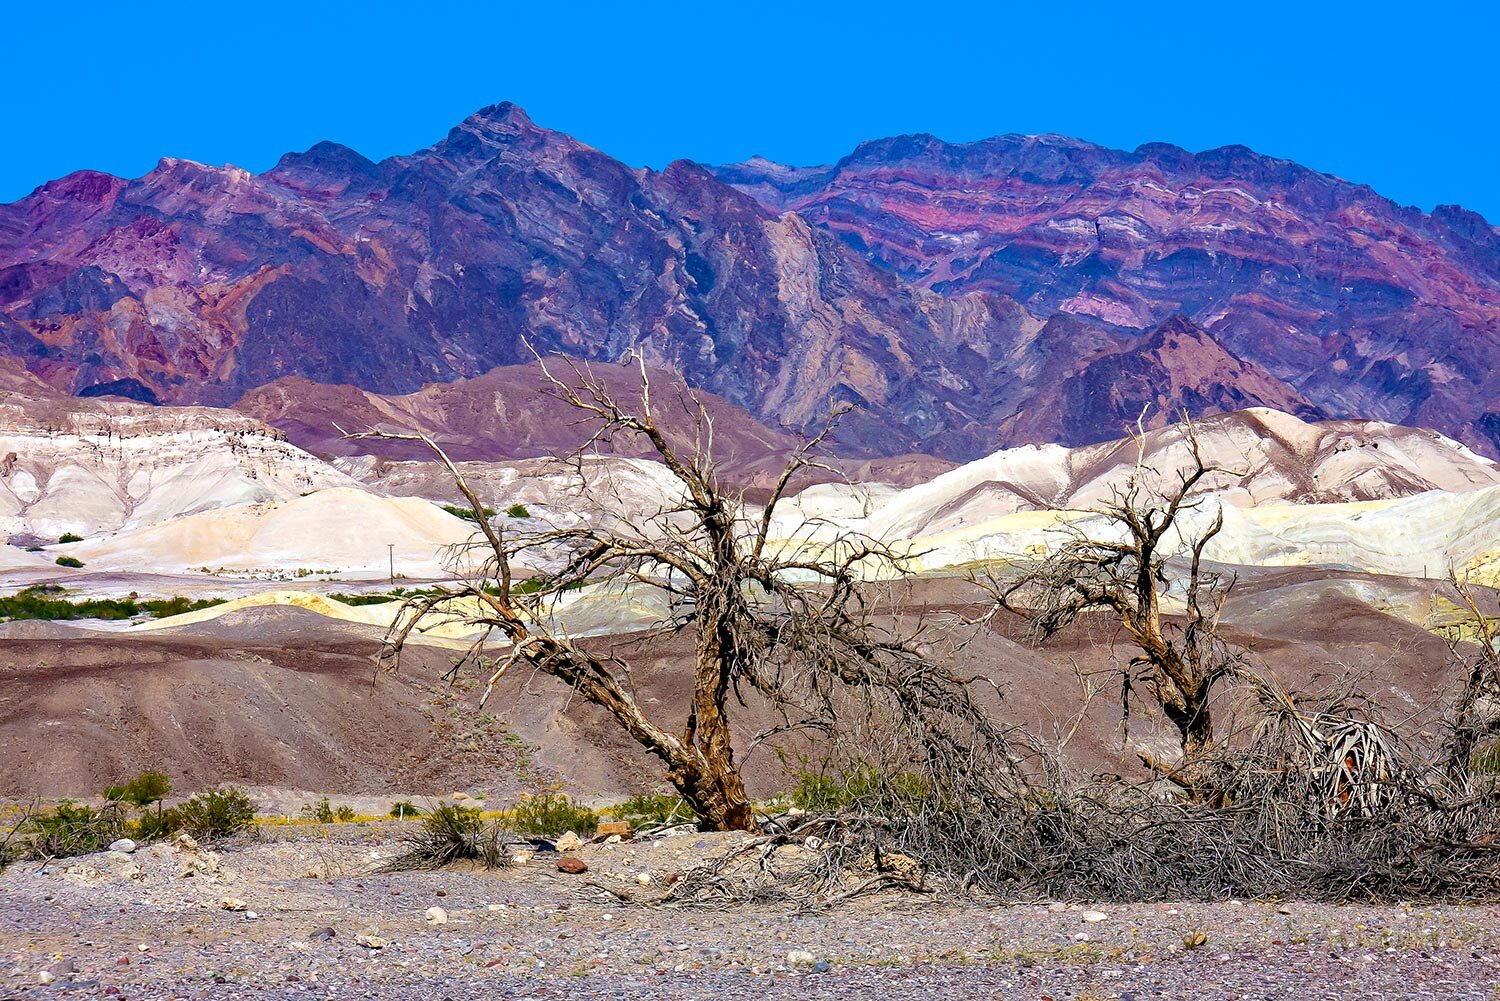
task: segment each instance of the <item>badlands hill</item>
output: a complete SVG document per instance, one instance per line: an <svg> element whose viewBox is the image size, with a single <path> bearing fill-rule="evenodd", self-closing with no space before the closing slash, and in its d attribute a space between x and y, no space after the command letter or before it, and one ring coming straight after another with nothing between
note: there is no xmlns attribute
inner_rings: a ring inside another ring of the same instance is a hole
<svg viewBox="0 0 1500 1001"><path fill-rule="evenodd" d="M0 495L17 542L51 542L41 555L8 546L7 565L26 577L69 575L51 561L65 555L84 562L84 573L145 573L385 578L392 569L413 579L442 577L452 547L471 537L473 526L440 508L460 500L447 474L435 462L362 454L319 460L244 413L39 395L0 394L0 444L11 442L0 476ZM1500 465L1435 432L1370 421L1311 422L1260 407L1208 418L1197 424L1203 453L1215 470L1203 480L1200 516L1226 507L1226 529L1211 551L1216 559L1241 565L1326 565L1405 575L1442 575L1450 565L1488 574L1499 558ZM923 551L922 565L931 572L948 572L1057 543L1059 522L1082 519L1121 489L1140 464L1148 483L1171 482L1189 460L1184 429L1175 425L1131 439L1069 449L1058 445L1018 446L957 467L923 458L845 464L846 478L801 484L777 520L786 538L803 535L805 518L820 518L819 532L852 529ZM603 454L586 460L586 485L574 468L542 458L462 459L465 473L515 530L616 519L634 524L672 505L677 485L660 464L639 457ZM516 373L501 372L486 383L432 386L420 398L436 401L424 425L460 450L499 440L509 399L495 387L516 385ZM791 436L766 430L720 401L715 423L742 465L726 474L753 488L791 445ZM348 388L350 406L366 423L400 427L423 414L417 400L390 400ZM509 447L523 453L583 432L560 410L551 421L520 422ZM272 421L313 416L287 404L307 388L296 383L252 401ZM365 445L329 436L324 443L344 450ZM87 537L62 546L53 542L65 530Z"/></svg>

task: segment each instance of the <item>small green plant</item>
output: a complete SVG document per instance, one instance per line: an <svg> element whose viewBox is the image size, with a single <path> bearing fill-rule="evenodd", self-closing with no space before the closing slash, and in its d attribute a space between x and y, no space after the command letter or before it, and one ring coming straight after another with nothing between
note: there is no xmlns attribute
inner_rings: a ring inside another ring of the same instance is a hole
<svg viewBox="0 0 1500 1001"><path fill-rule="evenodd" d="M427 811L407 800L393 802L388 815L399 819L412 818L418 818L426 815Z"/></svg>
<svg viewBox="0 0 1500 1001"><path fill-rule="evenodd" d="M507 517L517 519L531 518L531 516L527 508L522 503L514 503L506 511Z"/></svg>
<svg viewBox="0 0 1500 1001"><path fill-rule="evenodd" d="M231 836L247 829L254 819L254 804L243 790L232 787L221 790L211 790L197 795L167 812L173 815L172 829L184 831L194 837L205 840Z"/></svg>
<svg viewBox="0 0 1500 1001"><path fill-rule="evenodd" d="M63 567L77 569L83 567L84 563L75 557L63 555L56 558L55 564Z"/></svg>
<svg viewBox="0 0 1500 1001"><path fill-rule="evenodd" d="M138 807L143 808L160 801L170 794L172 786L170 778L162 772L149 770L123 784L106 788L104 795L107 800L131 803Z"/></svg>
<svg viewBox="0 0 1500 1001"><path fill-rule="evenodd" d="M440 507L445 511L454 516L477 523L478 519L471 508L455 505L441 504ZM485 519L490 519L496 517L498 512L488 507L482 508Z"/></svg>
<svg viewBox="0 0 1500 1001"><path fill-rule="evenodd" d="M510 825L516 832L553 838L567 831L573 831L581 835L589 835L596 829L599 819L597 812L577 804L566 794L558 792L547 792L539 794L526 795L506 812L510 820Z"/></svg>
<svg viewBox="0 0 1500 1001"><path fill-rule="evenodd" d="M357 815L355 811L347 805L333 806L326 796L315 803L303 806L300 812L303 817L319 823L351 822L356 819Z"/></svg>
<svg viewBox="0 0 1500 1001"><path fill-rule="evenodd" d="M73 533L63 533L58 540L58 544L68 544L83 541L83 537Z"/></svg>

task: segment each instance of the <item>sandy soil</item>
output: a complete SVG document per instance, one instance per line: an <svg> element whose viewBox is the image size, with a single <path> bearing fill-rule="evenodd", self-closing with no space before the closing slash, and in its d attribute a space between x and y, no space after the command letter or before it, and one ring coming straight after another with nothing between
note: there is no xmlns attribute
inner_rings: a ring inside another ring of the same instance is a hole
<svg viewBox="0 0 1500 1001"><path fill-rule="evenodd" d="M10 869L0 879L0 997L53 996L62 991L133 998L713 998L808 997L1181 998L1492 998L1499 982L1500 937L1495 908L1484 906L1343 906L1230 901L1206 904L993 903L901 894L856 901L830 913L794 914L757 906L700 911L622 902L599 885L654 899L667 876L717 851L738 836L687 835L651 844L589 845L577 853L591 868L585 876L562 875L546 853L510 870L388 874L377 871L396 849L390 824L261 841L204 855L169 846ZM1192 950L1183 941L1197 932L1208 940ZM224 909L226 896L243 902L243 912ZM432 924L432 907L442 908L444 924Z"/></svg>

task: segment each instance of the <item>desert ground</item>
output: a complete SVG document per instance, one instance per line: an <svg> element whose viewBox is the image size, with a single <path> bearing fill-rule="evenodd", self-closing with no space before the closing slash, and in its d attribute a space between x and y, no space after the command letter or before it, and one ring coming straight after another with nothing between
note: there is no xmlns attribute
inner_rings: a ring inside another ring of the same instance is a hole
<svg viewBox="0 0 1500 1001"><path fill-rule="evenodd" d="M1032 999L1263 998L1375 998L1490 999L1500 984L1500 935L1493 906L1409 905L1334 906L1291 901L1101 904L1084 901L1004 901L902 893L856 899L829 912L800 914L783 906L747 905L700 909L653 905L676 874L748 836L687 833L651 841L585 845L574 853L589 869L578 876L557 871L557 853L542 852L497 872L467 869L395 874L380 871L399 850L399 823L274 829L253 840L196 850L168 844L11 869L0 878L0 994L6 997L237 998L830 998L860 996Z"/></svg>

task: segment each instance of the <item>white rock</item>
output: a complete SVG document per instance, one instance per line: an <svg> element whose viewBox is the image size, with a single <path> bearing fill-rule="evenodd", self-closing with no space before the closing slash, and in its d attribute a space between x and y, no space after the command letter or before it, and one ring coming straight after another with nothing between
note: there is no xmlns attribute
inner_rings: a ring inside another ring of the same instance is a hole
<svg viewBox="0 0 1500 1001"><path fill-rule="evenodd" d="M787 953L786 960L788 964L794 967L810 967L816 963L816 958L813 953L806 950L792 950Z"/></svg>
<svg viewBox="0 0 1500 1001"><path fill-rule="evenodd" d="M220 900L219 907L225 910L235 912L242 912L246 910L247 904L244 900L234 897L225 897Z"/></svg>
<svg viewBox="0 0 1500 1001"><path fill-rule="evenodd" d="M615 834L610 836L603 842L607 845L613 845L622 843L623 839L621 835Z"/></svg>
<svg viewBox="0 0 1500 1001"><path fill-rule="evenodd" d="M1107 920L1108 915L1098 910L1085 910L1080 915L1080 920L1086 923L1095 923Z"/></svg>
<svg viewBox="0 0 1500 1001"><path fill-rule="evenodd" d="M259 914L254 911L246 911L244 916L246 920L256 920L259 918Z"/></svg>
<svg viewBox="0 0 1500 1001"><path fill-rule="evenodd" d="M115 841L108 847L111 852L133 853L137 848L137 844L132 840L127 838Z"/></svg>
<svg viewBox="0 0 1500 1001"><path fill-rule="evenodd" d="M433 925L442 925L447 923L448 919L447 911L440 907L435 906L428 909L425 913L425 919L428 924Z"/></svg>
<svg viewBox="0 0 1500 1001"><path fill-rule="evenodd" d="M572 831L567 831L556 841L556 847L559 852L573 852L580 848L584 843L581 837L576 833Z"/></svg>
<svg viewBox="0 0 1500 1001"><path fill-rule="evenodd" d="M377 950L385 948L388 944L386 940L374 934L356 933L355 940L357 944L368 949Z"/></svg>
<svg viewBox="0 0 1500 1001"><path fill-rule="evenodd" d="M518 851L511 856L511 859L514 864L523 865L531 861L532 857L532 853L524 851Z"/></svg>
<svg viewBox="0 0 1500 1001"><path fill-rule="evenodd" d="M638 884L644 886L648 886L652 884L653 880L649 872L642 871L636 875L635 879Z"/></svg>
<svg viewBox="0 0 1500 1001"><path fill-rule="evenodd" d="M57 980L57 976L47 970L38 971L37 978L38 982L43 985L51 984Z"/></svg>

